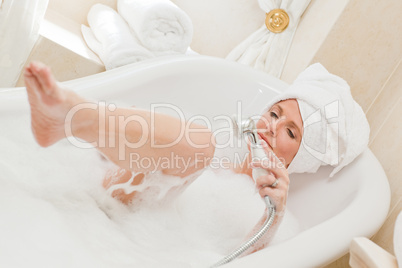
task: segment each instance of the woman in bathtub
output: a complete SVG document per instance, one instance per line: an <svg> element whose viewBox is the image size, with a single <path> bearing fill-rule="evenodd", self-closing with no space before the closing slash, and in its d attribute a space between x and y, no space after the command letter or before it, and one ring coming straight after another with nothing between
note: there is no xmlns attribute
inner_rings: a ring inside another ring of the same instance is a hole
<svg viewBox="0 0 402 268"><path fill-rule="evenodd" d="M170 116L134 108L126 108L106 109L100 105L86 100L72 91L60 88L47 67L40 63L30 63L25 71L25 80L31 111L32 130L36 140L42 147L47 147L68 136L72 136L91 143L106 157L120 168L118 180L105 177L104 183L105 189L114 184L126 183L132 176L133 172L143 174L159 170L165 174L178 176L186 180L194 173L207 167L214 155L215 147L215 138L209 129L194 123L187 123ZM249 157L234 171L250 175L253 168L264 168L271 174L257 178L256 183L261 197L268 195L276 206L277 214L273 227L269 232L271 237L279 223L285 209L289 183L289 172L315 172L321 165L328 164L335 166L334 173L353 160L367 146L368 136L368 125L363 112L350 95L350 90L346 83L338 77L330 74L320 65L316 64L304 71L286 92L270 102L257 124L257 129L270 164L253 160ZM136 191L126 195L123 190L115 190L112 195L124 203L129 204L136 196ZM149 159L146 166L133 164L131 157L134 153L136 157ZM144 175L133 178L132 185L141 184ZM172 153L180 157L180 162L171 157ZM165 165L156 165L160 159L164 160ZM254 251L262 247L261 243L253 248ZM100 146L100 138L108 142ZM169 146L153 146L154 142L159 145L169 144ZM180 135L183 129L189 135ZM106 126L100 126L98 122L105 122ZM151 143L151 130L155 134ZM129 146L136 143L142 146ZM115 125L108 124L115 121ZM170 159L170 163L165 162Z"/></svg>

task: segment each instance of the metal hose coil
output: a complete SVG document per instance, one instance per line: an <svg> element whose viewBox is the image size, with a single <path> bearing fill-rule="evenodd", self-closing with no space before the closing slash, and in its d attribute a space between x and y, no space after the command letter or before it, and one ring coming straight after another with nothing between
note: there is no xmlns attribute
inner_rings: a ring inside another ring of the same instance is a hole
<svg viewBox="0 0 402 268"><path fill-rule="evenodd" d="M237 249L232 252L232 253L228 255L218 262L211 266L211 268L217 267L230 262L235 259L243 253L259 240L269 229L273 223L276 211L274 206L272 204L268 196L265 196L264 201L265 199L266 206L268 210L267 217L263 225L259 231L247 241Z"/></svg>

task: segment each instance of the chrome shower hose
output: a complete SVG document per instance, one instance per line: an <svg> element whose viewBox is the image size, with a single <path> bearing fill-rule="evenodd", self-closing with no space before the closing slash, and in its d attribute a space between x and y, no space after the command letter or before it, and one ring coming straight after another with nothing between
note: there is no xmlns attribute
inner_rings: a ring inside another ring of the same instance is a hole
<svg viewBox="0 0 402 268"><path fill-rule="evenodd" d="M264 223L260 230L246 242L238 248L218 262L211 266L211 268L217 267L230 262L234 260L248 249L254 244L268 231L272 224L274 220L275 214L275 208L272 204L268 196L265 196L264 200L266 204L267 210L267 218Z"/></svg>

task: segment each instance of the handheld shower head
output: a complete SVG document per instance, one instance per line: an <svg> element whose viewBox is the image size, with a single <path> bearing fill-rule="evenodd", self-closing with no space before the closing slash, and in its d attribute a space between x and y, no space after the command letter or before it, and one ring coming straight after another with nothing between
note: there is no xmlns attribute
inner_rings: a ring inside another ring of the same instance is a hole
<svg viewBox="0 0 402 268"><path fill-rule="evenodd" d="M240 122L236 116L232 116L233 127L234 133L238 138L242 138L246 136L247 136L252 144L256 145L260 144L259 138L257 132L256 126L254 120L250 118L246 119L240 119Z"/></svg>
<svg viewBox="0 0 402 268"><path fill-rule="evenodd" d="M259 135L258 135L255 123L253 119L237 120L236 116L232 116L233 128L234 133L238 138L242 138L245 136L247 136L251 143L250 148L252 159L257 159L261 161L267 158L267 156L263 147L261 144ZM246 242L227 256L212 266L213 267L217 267L233 260L242 254L260 239L268 230L273 223L276 211L275 206L270 200L269 196L265 196L264 199L267 209L267 217L264 223L259 231ZM256 183L258 178L265 175L270 174L268 171L262 168L254 168L252 171L252 177Z"/></svg>

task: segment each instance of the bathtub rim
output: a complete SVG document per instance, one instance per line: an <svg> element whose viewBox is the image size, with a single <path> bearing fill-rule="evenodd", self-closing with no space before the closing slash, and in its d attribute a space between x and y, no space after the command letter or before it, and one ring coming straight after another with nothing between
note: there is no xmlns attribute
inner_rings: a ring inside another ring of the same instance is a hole
<svg viewBox="0 0 402 268"><path fill-rule="evenodd" d="M103 72L76 79L60 82L59 85L63 87L68 88L84 96L90 98L95 95L103 95L108 94L107 90L101 89L104 83L111 84L113 81L130 80L131 74L140 78L134 83L140 83L153 79L155 69L166 72L174 73L176 71L209 70L213 65L214 71L219 73L226 72L235 72L238 77L247 77L251 76L259 81L268 81L278 93L286 89L289 85L285 82L264 72L245 65L219 58L209 56L197 55L195 56L179 55L173 56L164 56L130 64ZM5 110L13 110L28 109L27 95L25 87L0 88L0 111ZM188 64L192 65L190 69L183 68L183 66Z"/></svg>

